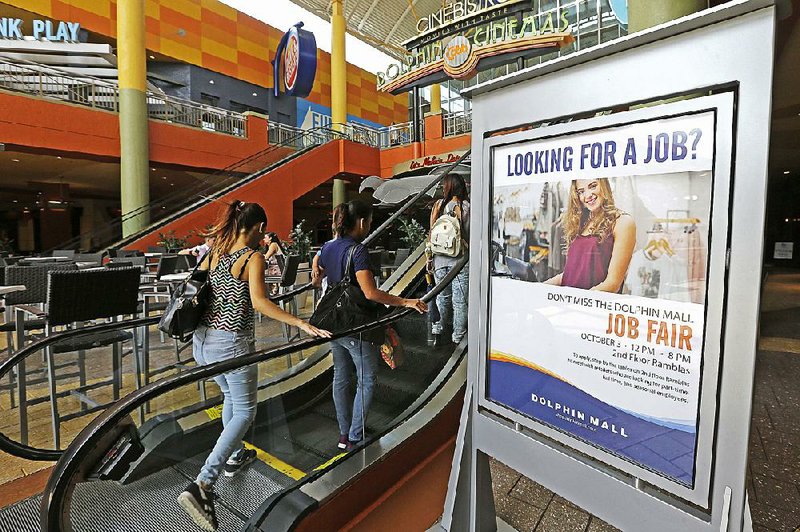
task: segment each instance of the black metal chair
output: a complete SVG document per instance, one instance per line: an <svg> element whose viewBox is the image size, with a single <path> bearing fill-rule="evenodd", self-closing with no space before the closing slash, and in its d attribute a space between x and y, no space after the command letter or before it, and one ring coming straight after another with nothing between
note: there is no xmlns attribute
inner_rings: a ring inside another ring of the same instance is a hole
<svg viewBox="0 0 800 532"><path fill-rule="evenodd" d="M134 266L139 267L141 271L145 268L146 264L146 258L143 256L130 256L126 257L119 257L111 258L106 265L108 267L118 267L117 264L123 264L129 266Z"/></svg>
<svg viewBox="0 0 800 532"><path fill-rule="evenodd" d="M51 254L54 257L64 257L69 259L73 259L76 253L75 250L69 250L62 249L58 250L53 250Z"/></svg>
<svg viewBox="0 0 800 532"><path fill-rule="evenodd" d="M133 250L119 249L116 256L119 258L138 257L144 257L144 253L138 250Z"/></svg>
<svg viewBox="0 0 800 532"><path fill-rule="evenodd" d="M46 320L40 317L26 319L26 312L16 312L18 307L22 308L32 305L40 305L33 311L44 312L47 294L47 278L48 272L58 270L76 270L76 265L71 263L48 262L36 265L21 265L17 264L4 268L4 285L17 285L26 286L25 290L5 295L5 322L0 325L0 333L6 333L7 347L9 357L14 351L23 348L27 339L33 332L45 330ZM0 389L9 389L11 407L15 408L15 400L14 389L17 388L21 407L20 415L21 431L23 420L22 404L24 400L25 386L28 379L25 363L21 362L9 375L9 383L0 385ZM27 430L21 432L23 439L22 443L27 443ZM19 375L25 375L25 379L19 379ZM42 378L37 382L44 382Z"/></svg>
<svg viewBox="0 0 800 532"><path fill-rule="evenodd" d="M299 255L289 255L285 257L285 261L280 280L278 284L279 289L279 293L283 293L293 288L296 283L300 261ZM289 300L281 302L280 305L285 311L288 305L290 313L297 314L298 310L295 296ZM284 334L288 342L295 336L299 336L299 329L296 335L292 335L292 327L287 324L283 324Z"/></svg>
<svg viewBox="0 0 800 532"><path fill-rule="evenodd" d="M159 260L156 272L156 281L160 280L165 275L176 273L179 263L179 258L182 256L176 255L162 255Z"/></svg>
<svg viewBox="0 0 800 532"><path fill-rule="evenodd" d="M134 371L137 388L141 385L140 370L140 360L134 331L117 330L103 333L96 333L75 337L55 343L45 349L54 445L56 449L60 449L60 422L98 411L111 403L101 404L89 397L90 391L111 385L113 401L119 400L122 387L122 342L131 340L134 363ZM48 276L46 325L45 330L48 335L58 326L80 327L93 320L107 320L116 321L126 315L133 315L137 312L140 271L137 267L111 269L101 269L86 271L51 271ZM85 351L112 345L112 374L109 379L87 384L85 365ZM58 390L58 384L66 379L75 377L75 373L59 374L59 370L76 362L56 364L55 354L78 352L77 362L79 383L75 388ZM76 411L64 414L59 411L58 399L71 396L77 398L82 406Z"/></svg>
<svg viewBox="0 0 800 532"><path fill-rule="evenodd" d="M74 255L73 259L77 262L86 262L97 263L98 265L102 264L103 254L101 253L80 253Z"/></svg>
<svg viewBox="0 0 800 532"><path fill-rule="evenodd" d="M193 255L177 255L176 260L174 271L176 272L185 272L190 271L196 266L197 262L197 257Z"/></svg>

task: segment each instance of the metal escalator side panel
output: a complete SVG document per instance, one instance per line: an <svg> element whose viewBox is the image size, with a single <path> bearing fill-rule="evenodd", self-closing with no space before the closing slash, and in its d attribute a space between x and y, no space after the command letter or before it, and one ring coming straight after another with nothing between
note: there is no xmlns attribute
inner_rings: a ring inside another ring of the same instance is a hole
<svg viewBox="0 0 800 532"><path fill-rule="evenodd" d="M449 437L440 424L452 425L454 433L457 427L467 370L466 351L467 347L466 340L454 348L452 356L438 377L418 400L399 416L391 427L364 448L342 458L326 469L308 477L292 488L269 498L248 521L245 530L279 532L293 530L318 530L323 522L327 528L341 528L355 515L349 510L354 503L361 504L370 496L377 498L401 475L408 472L411 464L423 461L423 455L436 449ZM290 503L281 504L281 498L295 498L296 490L311 500L300 508ZM363 479L369 484L368 488L357 486ZM346 502L336 500L343 496ZM388 474L387 468L393 471Z"/></svg>

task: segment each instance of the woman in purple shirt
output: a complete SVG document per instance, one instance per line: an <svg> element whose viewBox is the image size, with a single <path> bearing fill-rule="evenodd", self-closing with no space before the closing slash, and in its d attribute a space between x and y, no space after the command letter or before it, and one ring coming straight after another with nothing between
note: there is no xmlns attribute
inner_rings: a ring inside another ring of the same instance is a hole
<svg viewBox="0 0 800 532"><path fill-rule="evenodd" d="M616 208L608 178L575 180L571 183L569 204L560 221L563 228L567 254L564 272L544 281L548 284L617 293L621 290L635 246L636 227L633 218L628 214Z"/></svg>

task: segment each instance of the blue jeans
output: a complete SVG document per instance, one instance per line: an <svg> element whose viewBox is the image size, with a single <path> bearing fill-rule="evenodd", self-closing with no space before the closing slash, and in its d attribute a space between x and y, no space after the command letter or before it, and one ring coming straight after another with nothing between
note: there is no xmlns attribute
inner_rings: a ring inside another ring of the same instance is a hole
<svg viewBox="0 0 800 532"><path fill-rule="evenodd" d="M358 442L364 438L364 428L366 415L370 406L376 381L376 373L378 361L378 348L375 344L365 341L360 341L358 337L344 337L330 342L333 359L334 372L333 381L333 396L340 435L348 435L348 439L353 442ZM350 388L351 368L354 364L356 370L357 382L356 393L354 399L350 400Z"/></svg>
<svg viewBox="0 0 800 532"><path fill-rule="evenodd" d="M459 343L466 334L468 317L468 298L469 278L468 265L465 265L459 274L452 280L451 284L443 289L437 297L436 302L441 318L439 322L432 324L432 334L442 334L452 319L452 339L453 343ZM434 278L437 285L452 269L451 265L434 269Z"/></svg>
<svg viewBox="0 0 800 532"><path fill-rule="evenodd" d="M251 365L214 377L223 395L222 421L223 429L214 447L197 477L197 481L209 486L213 486L229 457L244 446L242 441L256 414L257 399L258 365ZM245 355L255 351L253 331L231 332L199 326L193 334L193 355L198 365L205 365Z"/></svg>

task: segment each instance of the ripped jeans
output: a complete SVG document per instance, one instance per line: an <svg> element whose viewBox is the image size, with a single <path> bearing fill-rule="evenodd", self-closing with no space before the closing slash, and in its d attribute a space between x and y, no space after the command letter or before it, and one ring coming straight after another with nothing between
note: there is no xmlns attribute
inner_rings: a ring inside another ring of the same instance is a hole
<svg viewBox="0 0 800 532"><path fill-rule="evenodd" d="M456 277L452 280L451 284L443 289L436 298L436 304L441 317L439 322L432 324L432 334L441 335L452 319L452 341L457 345L467 333L468 311L469 267L467 263ZM452 266L445 266L434 269L434 279L437 284L441 282L453 268Z"/></svg>

